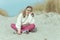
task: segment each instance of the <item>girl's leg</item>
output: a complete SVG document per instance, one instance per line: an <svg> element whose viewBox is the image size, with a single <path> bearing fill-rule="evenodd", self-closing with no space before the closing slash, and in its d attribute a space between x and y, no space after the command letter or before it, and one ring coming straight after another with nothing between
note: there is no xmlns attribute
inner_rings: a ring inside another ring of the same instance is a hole
<svg viewBox="0 0 60 40"><path fill-rule="evenodd" d="M23 25L22 24L21 31L21 32L25 31L27 26Z"/></svg>
<svg viewBox="0 0 60 40"><path fill-rule="evenodd" d="M11 24L11 28L15 30L16 31L17 31L16 24Z"/></svg>
<svg viewBox="0 0 60 40"><path fill-rule="evenodd" d="M35 28L35 24L31 24L28 26L29 32L30 32L34 30Z"/></svg>
<svg viewBox="0 0 60 40"><path fill-rule="evenodd" d="M29 30L26 28L29 26L23 25L22 24L21 32L27 34L29 34Z"/></svg>
<svg viewBox="0 0 60 40"><path fill-rule="evenodd" d="M31 25L25 26L23 24L22 28L22 32L26 30L28 31L32 31L35 27L35 25L33 24L29 24Z"/></svg>

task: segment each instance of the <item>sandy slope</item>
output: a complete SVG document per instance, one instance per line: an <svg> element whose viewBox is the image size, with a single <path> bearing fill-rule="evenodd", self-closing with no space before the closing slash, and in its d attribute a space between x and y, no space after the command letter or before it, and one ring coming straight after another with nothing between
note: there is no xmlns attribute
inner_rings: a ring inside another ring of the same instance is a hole
<svg viewBox="0 0 60 40"><path fill-rule="evenodd" d="M60 15L55 13L50 12L49 14L45 13L41 13L40 15L35 15L36 25L36 26L38 30L36 33L24 34L21 35L13 34L14 31L15 30L11 29L10 24L12 23L16 23L16 18L18 17L4 17L0 15L0 40L45 40L43 39L47 38L47 40L60 40Z"/></svg>

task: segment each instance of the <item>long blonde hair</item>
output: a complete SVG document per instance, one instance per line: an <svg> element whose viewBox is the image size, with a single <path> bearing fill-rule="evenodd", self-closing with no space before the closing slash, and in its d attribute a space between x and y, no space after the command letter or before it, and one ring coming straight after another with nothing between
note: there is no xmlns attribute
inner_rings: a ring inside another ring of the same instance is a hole
<svg viewBox="0 0 60 40"><path fill-rule="evenodd" d="M30 6L27 6L25 10L23 11L23 15L24 19L26 15L26 10L27 8L31 8L31 13L33 10L34 9ZM30 14L34 17L34 13Z"/></svg>

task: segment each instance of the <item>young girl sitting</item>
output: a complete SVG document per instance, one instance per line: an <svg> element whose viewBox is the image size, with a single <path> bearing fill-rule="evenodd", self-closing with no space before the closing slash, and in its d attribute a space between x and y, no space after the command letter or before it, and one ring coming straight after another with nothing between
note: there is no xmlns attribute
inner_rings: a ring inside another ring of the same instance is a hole
<svg viewBox="0 0 60 40"><path fill-rule="evenodd" d="M32 13L33 9L31 6L27 6L25 10L21 13L19 15L17 19L17 23L15 24L11 24L11 26L17 33L18 34L24 33L24 32L28 33L34 30L32 29L35 29L35 22L34 17L34 13Z"/></svg>

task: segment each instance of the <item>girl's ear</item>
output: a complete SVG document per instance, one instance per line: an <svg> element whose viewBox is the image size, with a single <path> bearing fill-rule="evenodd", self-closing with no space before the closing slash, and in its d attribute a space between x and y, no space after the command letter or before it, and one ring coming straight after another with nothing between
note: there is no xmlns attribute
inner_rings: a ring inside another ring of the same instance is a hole
<svg viewBox="0 0 60 40"><path fill-rule="evenodd" d="M34 13L30 14L33 16L31 17L34 17Z"/></svg>

